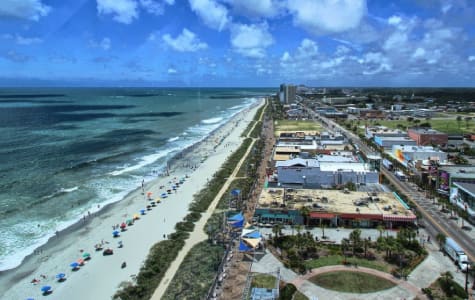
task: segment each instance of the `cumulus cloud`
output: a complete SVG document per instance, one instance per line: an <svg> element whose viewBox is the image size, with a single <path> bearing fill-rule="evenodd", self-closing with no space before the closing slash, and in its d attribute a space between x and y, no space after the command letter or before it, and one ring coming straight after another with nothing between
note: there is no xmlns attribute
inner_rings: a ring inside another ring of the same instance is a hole
<svg viewBox="0 0 475 300"><path fill-rule="evenodd" d="M225 0L225 2L231 5L234 11L238 14L246 16L250 18L258 18L260 17L269 18L277 16L284 7L283 3L275 0L261 0L257 1L253 0Z"/></svg>
<svg viewBox="0 0 475 300"><path fill-rule="evenodd" d="M166 0L162 1L158 0L140 0L140 6L144 9L149 13L156 15L161 15L163 14L165 9L165 5L172 5L174 4L174 0Z"/></svg>
<svg viewBox="0 0 475 300"><path fill-rule="evenodd" d="M100 41L92 40L94 39L89 40L89 46L92 48L101 48L106 51L110 49L111 45L111 41L110 38L105 37Z"/></svg>
<svg viewBox="0 0 475 300"><path fill-rule="evenodd" d="M105 15L112 14L114 20L121 23L128 24L132 23L134 19L137 19L139 15L138 8L138 3L134 0L97 0L97 8L99 15Z"/></svg>
<svg viewBox="0 0 475 300"><path fill-rule="evenodd" d="M256 58L263 58L265 55L265 49L274 43L273 37L268 30L268 26L265 22L261 24L253 24L249 25L241 24L235 24L231 29L231 43L234 50L240 54L247 57Z"/></svg>
<svg viewBox="0 0 475 300"><path fill-rule="evenodd" d="M51 11L51 7L46 5L42 3L42 0L2 0L0 3L0 17L10 17L30 20L34 21L38 21L42 17L46 16Z"/></svg>
<svg viewBox="0 0 475 300"><path fill-rule="evenodd" d="M5 34L2 36L4 39L13 40L16 44L21 45L26 45L37 44L42 42L44 41L40 38L36 37L24 37L20 35L16 34L17 35Z"/></svg>
<svg viewBox="0 0 475 300"><path fill-rule="evenodd" d="M213 0L189 0L190 7L202 20L208 27L221 31L226 27L231 20L228 14L227 8L223 5Z"/></svg>
<svg viewBox="0 0 475 300"><path fill-rule="evenodd" d="M168 74L176 74L179 72L177 70L173 68L169 68L167 71Z"/></svg>
<svg viewBox="0 0 475 300"><path fill-rule="evenodd" d="M175 38L172 38L170 34L164 34L162 37L163 41L176 51L183 52L193 52L204 49L208 47L206 43L200 41L198 37L194 33L190 31L186 28L182 29L182 33Z"/></svg>
<svg viewBox="0 0 475 300"><path fill-rule="evenodd" d="M301 27L314 34L343 32L353 28L356 28L366 13L366 0L293 0L288 2L288 9L293 14L294 22L296 25Z"/></svg>
<svg viewBox="0 0 475 300"><path fill-rule="evenodd" d="M11 50L9 51L3 55L4 58L13 62L18 63L22 63L26 62L30 60L30 56L19 53L13 50Z"/></svg>

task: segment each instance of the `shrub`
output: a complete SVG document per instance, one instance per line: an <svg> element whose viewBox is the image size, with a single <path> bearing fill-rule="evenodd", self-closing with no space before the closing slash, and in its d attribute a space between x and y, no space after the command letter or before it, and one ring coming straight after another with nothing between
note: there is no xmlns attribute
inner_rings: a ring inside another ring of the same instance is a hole
<svg viewBox="0 0 475 300"><path fill-rule="evenodd" d="M280 289L279 300L292 300L293 298L294 293L298 290L297 289L294 285L289 283L290 284L286 284L283 288Z"/></svg>

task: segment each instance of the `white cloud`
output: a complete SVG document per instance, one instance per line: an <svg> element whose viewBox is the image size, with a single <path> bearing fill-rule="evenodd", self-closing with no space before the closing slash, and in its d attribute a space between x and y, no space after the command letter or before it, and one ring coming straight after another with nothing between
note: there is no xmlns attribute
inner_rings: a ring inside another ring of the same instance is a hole
<svg viewBox="0 0 475 300"><path fill-rule="evenodd" d="M397 16L390 16L392 17L388 18L388 21L387 21L389 25L399 25L401 23L402 19L401 17Z"/></svg>
<svg viewBox="0 0 475 300"><path fill-rule="evenodd" d="M281 62L285 62L283 63L288 62L292 60L291 54L290 56L289 52L286 51L286 53L285 51L281 58Z"/></svg>
<svg viewBox="0 0 475 300"><path fill-rule="evenodd" d="M315 57L318 53L318 45L313 41L307 38L303 39L300 45L297 50L297 55L302 58L303 57L311 57L309 58Z"/></svg>
<svg viewBox="0 0 475 300"><path fill-rule="evenodd" d="M163 0L165 1L157 0L140 0L140 6L144 9L149 13L156 15L161 15L164 13L165 7L166 4L170 5L174 5L174 0Z"/></svg>
<svg viewBox="0 0 475 300"><path fill-rule="evenodd" d="M230 19L227 8L221 4L216 2L213 0L189 0L190 7L203 21L208 27L221 31L230 23Z"/></svg>
<svg viewBox="0 0 475 300"><path fill-rule="evenodd" d="M92 48L101 48L106 51L110 49L111 45L111 39L106 37L101 40L102 41L97 41L93 39L89 40L89 46Z"/></svg>
<svg viewBox="0 0 475 300"><path fill-rule="evenodd" d="M25 19L34 21L38 21L40 17L44 17L51 11L51 7L46 5L42 3L42 0L2 0L0 3L0 17L11 17Z"/></svg>
<svg viewBox="0 0 475 300"><path fill-rule="evenodd" d="M274 17L283 9L283 4L275 0L224 0L232 6L234 11L239 14L246 16L250 18L267 17L265 18Z"/></svg>
<svg viewBox="0 0 475 300"><path fill-rule="evenodd" d="M274 43L273 36L269 33L267 23L261 24L250 24L252 25L238 24L234 25L231 29L231 43L235 51L239 53L244 56L254 58L261 58L265 57L265 49Z"/></svg>
<svg viewBox="0 0 475 300"><path fill-rule="evenodd" d="M167 71L168 74L176 74L179 72L177 70L173 68L169 68Z"/></svg>
<svg viewBox="0 0 475 300"><path fill-rule="evenodd" d="M412 56L414 58L421 58L425 57L426 53L425 49L420 47L418 47Z"/></svg>
<svg viewBox="0 0 475 300"><path fill-rule="evenodd" d="M473 62L471 61L475 61L475 56L472 55L468 57L468 61Z"/></svg>
<svg viewBox="0 0 475 300"><path fill-rule="evenodd" d="M2 38L12 40L14 40L15 43L19 45L28 45L35 44L43 42L44 41L40 38L36 37L24 37L20 35L17 34L14 36L10 34L6 34L2 35Z"/></svg>
<svg viewBox="0 0 475 300"><path fill-rule="evenodd" d="M175 38L173 38L168 34L164 34L162 37L163 41L175 50L182 52L194 52L202 49L206 49L208 47L206 43L200 41L198 37L192 32L185 28L181 31L183 32Z"/></svg>
<svg viewBox="0 0 475 300"><path fill-rule="evenodd" d="M346 31L350 29L355 28L359 25L361 20L366 13L366 0L288 0L288 8L293 15L295 24L304 28L310 32L316 34L326 33L328 32L333 33Z"/></svg>
<svg viewBox="0 0 475 300"><path fill-rule="evenodd" d="M112 14L114 20L121 23L128 24L132 23L134 19L137 19L139 15L138 8L138 3L134 0L97 0L97 8L99 15L104 14L104 15L108 14Z"/></svg>

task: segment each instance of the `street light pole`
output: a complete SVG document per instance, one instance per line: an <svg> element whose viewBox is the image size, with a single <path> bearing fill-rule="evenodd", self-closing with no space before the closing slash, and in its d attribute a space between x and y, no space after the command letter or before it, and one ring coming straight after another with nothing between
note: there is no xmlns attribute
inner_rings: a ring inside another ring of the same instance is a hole
<svg viewBox="0 0 475 300"><path fill-rule="evenodd" d="M468 295L468 278L470 263L467 261L465 261L462 263L466 265L466 269L465 272L466 270L465 283L465 291Z"/></svg>

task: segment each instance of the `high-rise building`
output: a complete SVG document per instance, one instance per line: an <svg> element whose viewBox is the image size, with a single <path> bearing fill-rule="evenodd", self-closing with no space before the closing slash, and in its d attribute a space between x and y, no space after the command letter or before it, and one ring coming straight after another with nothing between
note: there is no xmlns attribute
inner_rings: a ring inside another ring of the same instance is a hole
<svg viewBox="0 0 475 300"><path fill-rule="evenodd" d="M282 84L281 83L280 88L279 98L282 103L287 104L295 103L296 99L296 94L297 88L295 85L287 84Z"/></svg>

